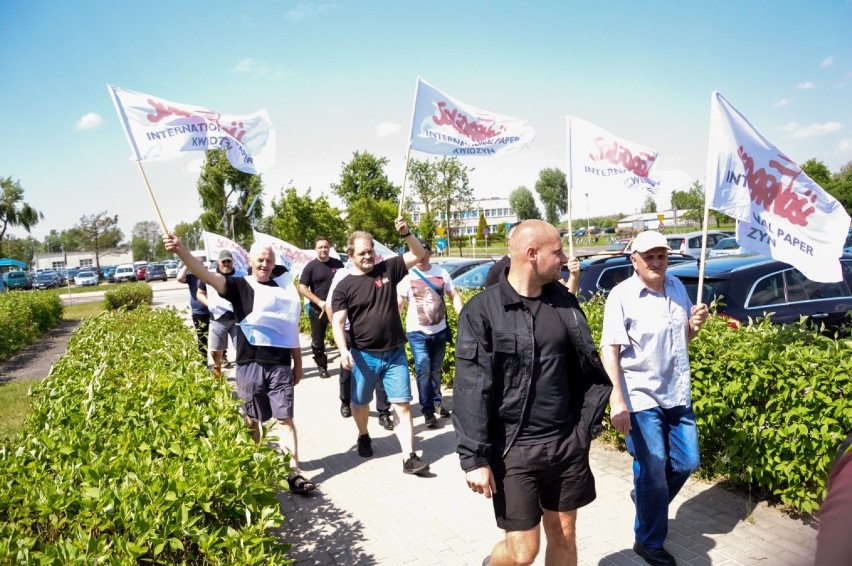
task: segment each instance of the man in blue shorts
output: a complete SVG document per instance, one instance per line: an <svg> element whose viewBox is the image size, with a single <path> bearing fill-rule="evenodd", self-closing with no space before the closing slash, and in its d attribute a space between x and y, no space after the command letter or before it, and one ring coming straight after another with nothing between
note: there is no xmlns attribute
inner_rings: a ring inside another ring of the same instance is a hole
<svg viewBox="0 0 852 566"><path fill-rule="evenodd" d="M469 489L492 499L498 526L505 531L505 538L496 544L483 565L532 564L540 550L541 524L547 541L545 565L577 565L576 532L577 509L590 503L596 496L594 479L588 459L591 440L600 431L602 418L612 386L598 355L585 317L574 295L558 282L562 264L567 261L557 229L540 220L527 220L516 228L510 242L510 268L499 274L498 283L473 297L461 311L458 328L453 420L458 437L457 450Z"/></svg>
<svg viewBox="0 0 852 566"><path fill-rule="evenodd" d="M406 338L397 307L397 285L407 274L409 269L423 257L425 251L401 217L395 220L396 229L409 246L409 252L375 263L373 237L367 232L354 232L347 242L347 252L352 262L352 270L336 287L332 296L333 319L332 324L334 339L341 356L341 364L344 369L352 369L352 385L351 408L353 417L358 429L358 455L369 458L373 453L368 429L369 407L377 381L382 380L395 416L395 432L402 449L404 474L424 474L430 469L413 450L413 427L410 405L412 395L405 346ZM349 344L346 339L345 328L346 319L350 321Z"/></svg>
<svg viewBox="0 0 852 566"><path fill-rule="evenodd" d="M203 263L192 256L175 235L167 234L163 239L166 250L177 254L191 271L212 290L207 296L217 293L232 304L235 318L240 330L237 334L236 382L238 395L244 402L245 422L251 429L253 439L259 443L261 438L260 424L274 417L282 431L280 442L282 449L291 456L288 480L292 493L305 494L316 489L315 484L304 477L299 469L296 428L293 420L294 408L294 388L300 381L302 374L302 362L298 326L301 304L292 280L286 281L283 266L276 266L275 253L271 247L255 243L250 250L251 275L238 277L209 271Z"/></svg>

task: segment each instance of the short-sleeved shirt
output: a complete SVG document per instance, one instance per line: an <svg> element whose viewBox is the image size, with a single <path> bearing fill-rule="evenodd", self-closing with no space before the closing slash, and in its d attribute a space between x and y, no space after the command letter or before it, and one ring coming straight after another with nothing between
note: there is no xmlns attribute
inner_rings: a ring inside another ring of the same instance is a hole
<svg viewBox="0 0 852 566"><path fill-rule="evenodd" d="M329 291L332 281L337 270L344 268L344 264L338 259L334 258L330 258L325 262L315 259L309 262L303 270L299 278L299 283L307 286L316 296L322 300L327 300ZM311 308L315 311L319 312L319 307L311 302Z"/></svg>
<svg viewBox="0 0 852 566"><path fill-rule="evenodd" d="M452 281L447 271L436 265L431 265L428 270L411 269L406 277L401 281L397 287L398 296L406 298L409 302L406 317L406 328L408 332L422 332L430 335L438 333L447 327L446 317L447 317L446 305L444 297L445 293L452 293L454 289ZM428 280L428 285L418 273Z"/></svg>
<svg viewBox="0 0 852 566"><path fill-rule="evenodd" d="M190 305L191 313L195 315L210 315L210 312L207 306L197 299L197 292L200 288L206 292L206 285L193 274L187 271L186 276L186 284L188 285L190 294Z"/></svg>
<svg viewBox="0 0 852 566"><path fill-rule="evenodd" d="M657 407L691 406L690 368L688 354L688 324L692 303L683 285L676 277L666 274L664 284L664 293L658 293L647 288L636 273L614 287L607 298L604 313L601 347L615 345L620 347L621 378L629 394L626 400L630 413Z"/></svg>
<svg viewBox="0 0 852 566"><path fill-rule="evenodd" d="M375 265L371 273L360 275L347 274L337 285L332 296L332 311L347 310L350 324L350 336L353 348L373 352L389 351L403 346L406 340L397 303L397 284L409 273L402 256L395 256Z"/></svg>
<svg viewBox="0 0 852 566"><path fill-rule="evenodd" d="M263 364L285 365L289 366L291 362L290 348L284 348L265 346L254 346L249 343L242 331L237 333L237 366L253 362ZM224 297L233 305L235 317L238 323L252 312L254 303L254 290L244 277L225 276L226 286ZM278 286L273 279L260 285Z"/></svg>

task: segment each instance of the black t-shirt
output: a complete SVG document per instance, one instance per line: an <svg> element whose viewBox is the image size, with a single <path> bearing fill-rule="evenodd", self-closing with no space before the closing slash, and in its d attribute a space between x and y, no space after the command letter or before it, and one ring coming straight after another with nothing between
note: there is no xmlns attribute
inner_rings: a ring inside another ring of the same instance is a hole
<svg viewBox="0 0 852 566"><path fill-rule="evenodd" d="M509 254L505 256L492 265L487 274L485 279L484 288L488 288L496 285L499 281L501 273L510 267L511 262Z"/></svg>
<svg viewBox="0 0 852 566"><path fill-rule="evenodd" d="M571 412L571 393L570 380L579 370L579 361L566 329L556 309L547 303L547 299L522 297L524 304L533 315L535 351L535 360L529 394L529 398L516 443L520 445L530 445L543 443L557 438L575 425Z"/></svg>
<svg viewBox="0 0 852 566"><path fill-rule="evenodd" d="M290 366L291 360L290 348L285 348L266 346L254 346L249 343L241 329L237 331L237 356L236 360L238 365L254 362L262 364L269 364ZM236 277L226 276L226 291L223 297L232 303L236 320L239 324L253 310L254 296L254 290L244 277ZM261 284L276 287L277 283L271 280Z"/></svg>
<svg viewBox="0 0 852 566"><path fill-rule="evenodd" d="M310 290L313 293L322 300L327 300L328 294L335 272L339 269L344 268L344 264L338 259L330 258L324 263L317 259L312 260L306 265L301 274L299 280L300 284L306 285ZM311 301L311 308L317 312L320 308Z"/></svg>
<svg viewBox="0 0 852 566"><path fill-rule="evenodd" d="M358 275L349 274L343 278L334 290L332 301L332 311L347 310L350 323L350 336L353 348L375 352L389 351L404 345L406 340L397 303L396 285L409 273L402 256L396 256L375 265L370 274Z"/></svg>

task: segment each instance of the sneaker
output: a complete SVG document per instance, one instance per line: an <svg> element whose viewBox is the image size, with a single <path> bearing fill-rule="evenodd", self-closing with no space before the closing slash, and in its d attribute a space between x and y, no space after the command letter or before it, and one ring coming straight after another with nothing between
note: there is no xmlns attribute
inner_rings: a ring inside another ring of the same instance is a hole
<svg viewBox="0 0 852 566"><path fill-rule="evenodd" d="M406 474L421 474L429 471L429 465L425 463L418 457L416 453L412 452L407 460L404 460L403 465L403 472Z"/></svg>
<svg viewBox="0 0 852 566"><path fill-rule="evenodd" d="M379 415L379 421L382 427L388 431L392 431L394 427L393 420L390 415Z"/></svg>
<svg viewBox="0 0 852 566"><path fill-rule="evenodd" d="M436 408L436 414L442 418L447 418L451 415L450 411L445 408L441 405L437 405Z"/></svg>
<svg viewBox="0 0 852 566"><path fill-rule="evenodd" d="M343 418L348 418L352 416L350 404L347 402L341 402L340 413Z"/></svg>
<svg viewBox="0 0 852 566"><path fill-rule="evenodd" d="M437 419L434 413L424 414L425 425L429 428L433 428L437 427Z"/></svg>
<svg viewBox="0 0 852 566"><path fill-rule="evenodd" d="M330 377L330 376L326 368L319 368L319 377L323 379L326 379Z"/></svg>
<svg viewBox="0 0 852 566"><path fill-rule="evenodd" d="M371 445L371 440L369 434L363 434L358 437L357 442L358 451L358 455L365 458L373 456L373 451Z"/></svg>

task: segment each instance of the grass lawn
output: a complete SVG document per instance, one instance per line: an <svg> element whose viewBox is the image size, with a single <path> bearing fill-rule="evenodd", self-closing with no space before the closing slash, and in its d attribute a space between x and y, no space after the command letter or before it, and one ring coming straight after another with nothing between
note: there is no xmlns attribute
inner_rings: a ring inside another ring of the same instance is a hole
<svg viewBox="0 0 852 566"><path fill-rule="evenodd" d="M14 380L0 385L0 424L0 445L13 438L20 429L30 409L30 399L28 395L29 388L41 380ZM64 320L81 320L96 316L104 311L103 301L89 303L75 304L64 307Z"/></svg>

